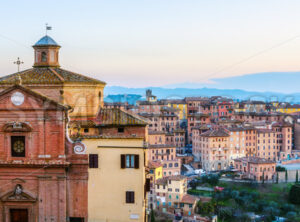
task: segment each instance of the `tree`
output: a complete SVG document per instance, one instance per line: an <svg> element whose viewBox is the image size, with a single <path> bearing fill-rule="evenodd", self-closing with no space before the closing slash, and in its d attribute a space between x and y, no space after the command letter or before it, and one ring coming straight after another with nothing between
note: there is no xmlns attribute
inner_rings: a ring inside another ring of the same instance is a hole
<svg viewBox="0 0 300 222"><path fill-rule="evenodd" d="M264 172L263 170L262 179L262 184L264 184L265 180Z"/></svg>
<svg viewBox="0 0 300 222"><path fill-rule="evenodd" d="M297 218L297 214L298 213L291 211L286 214L287 220L287 222L292 222L297 221L296 216Z"/></svg>
<svg viewBox="0 0 300 222"><path fill-rule="evenodd" d="M289 194L289 200L291 203L300 205L300 184L294 184L291 188Z"/></svg>
<svg viewBox="0 0 300 222"><path fill-rule="evenodd" d="M285 180L287 184L288 178L288 173L286 169L285 174Z"/></svg>
<svg viewBox="0 0 300 222"><path fill-rule="evenodd" d="M227 221L232 221L233 217L233 213L234 209L231 207L224 207L220 209L218 213L218 215L220 218L221 219Z"/></svg>
<svg viewBox="0 0 300 222"><path fill-rule="evenodd" d="M151 210L151 222L155 222L156 221L155 218L154 210Z"/></svg>
<svg viewBox="0 0 300 222"><path fill-rule="evenodd" d="M286 171L286 168L281 166L277 166L276 169L277 172L282 172Z"/></svg>
<svg viewBox="0 0 300 222"><path fill-rule="evenodd" d="M294 212L296 210L294 205L293 204L289 204L287 203L283 205L282 204L281 210L283 214L287 214L289 212Z"/></svg>
<svg viewBox="0 0 300 222"><path fill-rule="evenodd" d="M198 213L201 214L206 215L211 214L215 212L215 207L216 205L214 201L212 201L204 203L200 201L199 201L197 205L198 207Z"/></svg>
<svg viewBox="0 0 300 222"><path fill-rule="evenodd" d="M279 180L279 176L277 171L276 176L276 184L278 184Z"/></svg>
<svg viewBox="0 0 300 222"><path fill-rule="evenodd" d="M296 181L294 182L299 183L298 176L298 169L296 172Z"/></svg>

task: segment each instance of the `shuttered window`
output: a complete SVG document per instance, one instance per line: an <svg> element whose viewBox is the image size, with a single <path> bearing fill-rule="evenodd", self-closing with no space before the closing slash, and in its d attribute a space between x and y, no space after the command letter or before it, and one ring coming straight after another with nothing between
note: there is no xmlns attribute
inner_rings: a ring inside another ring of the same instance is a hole
<svg viewBox="0 0 300 222"><path fill-rule="evenodd" d="M151 186L150 178L146 178L145 189L145 195L146 193L146 192L150 192L150 186L151 188L150 184Z"/></svg>
<svg viewBox="0 0 300 222"><path fill-rule="evenodd" d="M89 168L98 168L98 154L89 154Z"/></svg>
<svg viewBox="0 0 300 222"><path fill-rule="evenodd" d="M122 154L121 157L121 167L122 169L127 168L132 168L139 169L139 155L129 154Z"/></svg>
<svg viewBox="0 0 300 222"><path fill-rule="evenodd" d="M134 203L134 192L132 191L126 191L126 203Z"/></svg>

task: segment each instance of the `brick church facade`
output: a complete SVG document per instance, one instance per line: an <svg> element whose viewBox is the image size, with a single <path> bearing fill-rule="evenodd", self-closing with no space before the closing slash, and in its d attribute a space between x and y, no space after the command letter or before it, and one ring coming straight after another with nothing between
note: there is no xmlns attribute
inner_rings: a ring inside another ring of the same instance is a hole
<svg viewBox="0 0 300 222"><path fill-rule="evenodd" d="M75 73L60 69L58 61L58 51L60 47L50 37L46 36L34 45L35 55L34 68L0 78L0 221L7 222L83 222L88 221L88 157L85 153L86 147L80 142L69 139L67 132L68 123L70 118L87 118L94 115L102 102L102 92L105 83Z"/></svg>

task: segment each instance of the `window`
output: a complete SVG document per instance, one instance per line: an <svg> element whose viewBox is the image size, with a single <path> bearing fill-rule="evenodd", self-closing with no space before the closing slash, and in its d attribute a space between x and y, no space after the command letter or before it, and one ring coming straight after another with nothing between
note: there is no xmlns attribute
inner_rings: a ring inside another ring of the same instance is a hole
<svg viewBox="0 0 300 222"><path fill-rule="evenodd" d="M89 168L98 168L98 154L89 154Z"/></svg>
<svg viewBox="0 0 300 222"><path fill-rule="evenodd" d="M84 222L84 218L78 217L70 217L69 220L70 218L70 222Z"/></svg>
<svg viewBox="0 0 300 222"><path fill-rule="evenodd" d="M89 131L89 129L88 128L84 128L84 133L88 133Z"/></svg>
<svg viewBox="0 0 300 222"><path fill-rule="evenodd" d="M133 168L138 169L139 167L139 155L129 154L122 154L121 157L121 167L122 169L127 168Z"/></svg>
<svg viewBox="0 0 300 222"><path fill-rule="evenodd" d="M11 136L11 155L14 157L25 157L25 136Z"/></svg>
<svg viewBox="0 0 300 222"><path fill-rule="evenodd" d="M124 133L124 128L118 128L118 133Z"/></svg>
<svg viewBox="0 0 300 222"><path fill-rule="evenodd" d="M150 183L150 179L148 178L146 178L145 188L145 192L149 192L150 190L150 185L153 185Z"/></svg>
<svg viewBox="0 0 300 222"><path fill-rule="evenodd" d="M134 192L132 191L126 191L126 203L134 203Z"/></svg>
<svg viewBox="0 0 300 222"><path fill-rule="evenodd" d="M41 58L42 62L47 62L47 53L46 52L42 52L41 54Z"/></svg>

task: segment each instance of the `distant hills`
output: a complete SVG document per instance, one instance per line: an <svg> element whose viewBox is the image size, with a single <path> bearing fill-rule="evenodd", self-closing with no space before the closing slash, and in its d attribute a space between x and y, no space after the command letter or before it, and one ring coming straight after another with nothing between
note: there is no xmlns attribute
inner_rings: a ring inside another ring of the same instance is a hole
<svg viewBox="0 0 300 222"><path fill-rule="evenodd" d="M209 83L204 84L190 83L184 83L172 85L168 85L163 87L131 88L116 86L107 86L105 89L105 95L109 95L104 100L110 102L115 101L127 101L133 105L135 100L145 98L145 93L146 89L152 89L153 94L157 96L160 99L165 99L184 98L190 96L225 96L237 100L245 100L249 99L253 100L272 101L282 101L294 103L300 103L300 72L285 72L279 73L266 73L252 74L241 76L216 79L211 79Z"/></svg>

